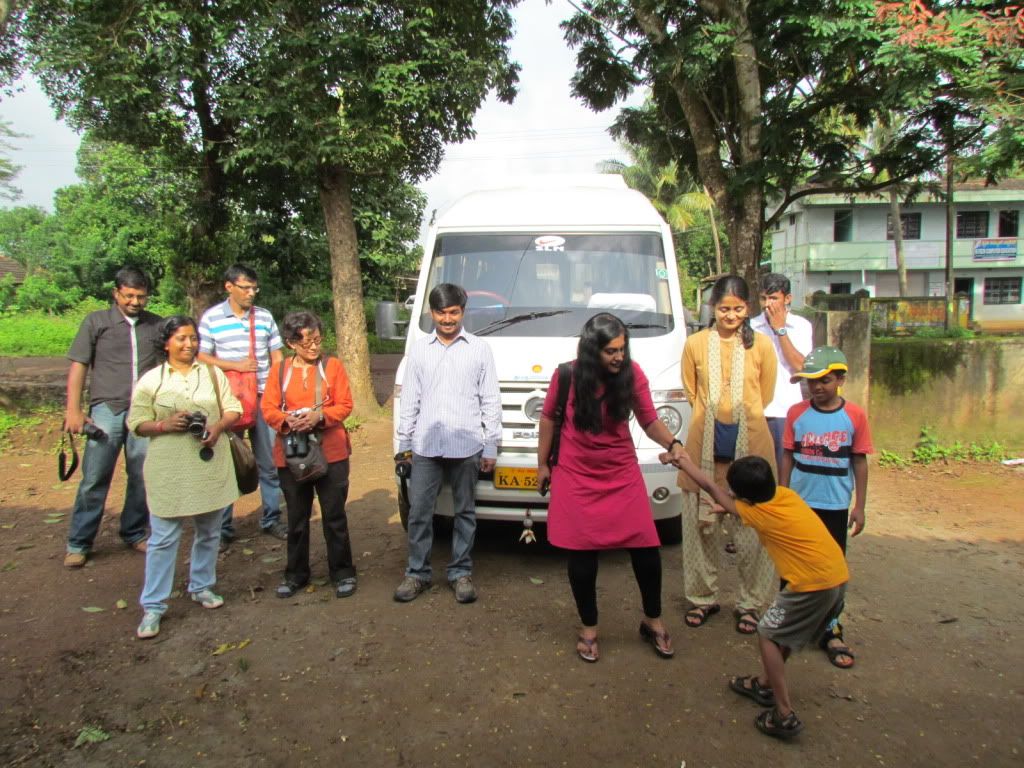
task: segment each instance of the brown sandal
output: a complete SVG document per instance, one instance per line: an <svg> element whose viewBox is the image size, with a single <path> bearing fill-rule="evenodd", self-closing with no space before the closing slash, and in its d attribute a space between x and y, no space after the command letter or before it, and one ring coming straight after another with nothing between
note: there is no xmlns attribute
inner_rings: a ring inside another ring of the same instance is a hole
<svg viewBox="0 0 1024 768"><path fill-rule="evenodd" d="M671 640L670 635L666 632L657 632L644 621L641 621L639 628L639 634L645 641L651 644L655 652L660 658L669 659L674 656L674 651L671 645Z"/></svg>

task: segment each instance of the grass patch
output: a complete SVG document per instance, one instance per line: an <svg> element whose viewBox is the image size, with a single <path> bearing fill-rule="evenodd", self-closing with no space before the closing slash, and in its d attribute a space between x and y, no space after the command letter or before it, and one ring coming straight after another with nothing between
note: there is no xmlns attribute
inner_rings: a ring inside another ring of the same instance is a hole
<svg viewBox="0 0 1024 768"><path fill-rule="evenodd" d="M51 357L60 357L66 354L81 322L81 317L66 315L58 316L36 311L32 311L16 314L5 314L0 317L0 356Z"/></svg>
<svg viewBox="0 0 1024 768"><path fill-rule="evenodd" d="M0 409L0 443L5 442L12 430L20 428L28 428L38 426L42 420L40 416L33 414L27 414L13 413L4 409Z"/></svg>
<svg viewBox="0 0 1024 768"><path fill-rule="evenodd" d="M944 463L970 461L983 462L999 462L1008 457L1006 447L995 441L964 444L957 440L950 444L941 443L932 427L924 425L917 443L910 456L906 457L891 451L883 450L878 455L878 466L900 468L912 465L926 465L938 462Z"/></svg>

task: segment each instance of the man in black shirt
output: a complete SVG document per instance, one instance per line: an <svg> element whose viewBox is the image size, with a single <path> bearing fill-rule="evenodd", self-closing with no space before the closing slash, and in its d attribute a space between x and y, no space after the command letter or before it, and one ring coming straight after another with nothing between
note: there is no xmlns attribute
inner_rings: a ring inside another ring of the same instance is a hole
<svg viewBox="0 0 1024 768"><path fill-rule="evenodd" d="M125 424L132 392L136 381L159 362L156 345L162 318L144 310L151 286L148 276L134 267L124 267L116 273L112 307L91 313L83 321L68 353L71 363L67 380L67 401L65 429L80 434L88 421L106 434L88 438L82 465L82 477L74 505L64 565L76 569L84 565L98 531L117 458L124 449L127 475L127 485L120 523L120 535L127 545L140 552L145 552L148 516L143 477L143 468L148 440L131 434ZM86 415L81 404L87 370L90 374L90 414Z"/></svg>

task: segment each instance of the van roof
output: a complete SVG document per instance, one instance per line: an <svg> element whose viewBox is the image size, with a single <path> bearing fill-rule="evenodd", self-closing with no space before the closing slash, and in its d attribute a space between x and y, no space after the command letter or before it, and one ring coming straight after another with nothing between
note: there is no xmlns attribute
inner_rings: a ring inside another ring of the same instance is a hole
<svg viewBox="0 0 1024 768"><path fill-rule="evenodd" d="M499 188L477 190L458 199L437 214L436 224L439 229L555 229L598 227L627 228L631 227L656 228L662 225L662 219L646 197L626 186L621 176L610 174L534 176L511 184L506 182Z"/></svg>

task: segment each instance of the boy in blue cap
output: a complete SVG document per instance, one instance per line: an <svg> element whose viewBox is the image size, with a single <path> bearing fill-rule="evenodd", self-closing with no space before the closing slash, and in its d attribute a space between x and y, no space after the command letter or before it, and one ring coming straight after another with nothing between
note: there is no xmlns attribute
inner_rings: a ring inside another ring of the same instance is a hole
<svg viewBox="0 0 1024 768"><path fill-rule="evenodd" d="M818 515L846 556L847 529L855 537L864 529L868 474L867 456L873 449L866 415L860 407L845 400L840 394L848 369L848 362L842 351L829 345L816 348L807 356L801 369L793 375L791 381L805 380L811 398L791 407L787 415L783 440L785 452L780 470L780 484L792 488ZM843 629L838 615L818 642L833 665L846 670L854 665L854 655L843 639Z"/></svg>

